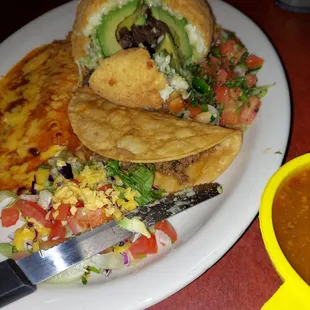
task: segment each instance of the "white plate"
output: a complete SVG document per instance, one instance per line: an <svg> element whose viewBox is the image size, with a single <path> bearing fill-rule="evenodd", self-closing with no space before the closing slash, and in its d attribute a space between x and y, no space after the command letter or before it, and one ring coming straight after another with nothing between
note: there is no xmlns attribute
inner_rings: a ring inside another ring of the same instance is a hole
<svg viewBox="0 0 310 310"><path fill-rule="evenodd" d="M7 307L8 310L19 308L38 310L72 309L76 310L97 308L130 310L131 309L143 309L156 303L174 293L188 284L217 262L238 239L249 225L258 211L261 194L268 180L281 164L286 149L290 126L290 101L288 87L284 71L276 52L264 33L248 18L229 5L221 1L211 0L211 5L219 23L228 29L235 31L250 51L265 59L265 64L259 75L259 84L270 84L276 81L276 87L270 90L268 95L263 100L262 107L255 122L245 135L242 149L234 162L219 180L225 189L222 195L185 213L176 216L171 220L178 232L180 240L172 250L154 256L145 265L105 281L104 277L95 279L85 286L79 284L61 285L39 285L37 292ZM33 48L56 39L63 39L72 26L77 2L73 1L44 15L25 26L0 45L0 75L4 74L20 59ZM275 154L279 149L283 154ZM0 236L5 234L2 229Z"/></svg>

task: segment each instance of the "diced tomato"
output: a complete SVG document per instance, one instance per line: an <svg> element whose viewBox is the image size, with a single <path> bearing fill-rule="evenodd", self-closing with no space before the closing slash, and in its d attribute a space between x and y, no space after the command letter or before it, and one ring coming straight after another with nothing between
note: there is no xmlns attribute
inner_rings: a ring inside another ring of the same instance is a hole
<svg viewBox="0 0 310 310"><path fill-rule="evenodd" d="M30 252L25 250L26 251L15 252L17 253L12 253L12 259L17 260L18 260L27 256L31 254Z"/></svg>
<svg viewBox="0 0 310 310"><path fill-rule="evenodd" d="M163 232L167 235L168 235L170 239L174 242L177 240L177 235L176 231L172 225L166 220L159 222L155 224L155 229L159 230Z"/></svg>
<svg viewBox="0 0 310 310"><path fill-rule="evenodd" d="M254 87L252 86L256 85L257 81L257 77L256 76L251 74L247 74L245 77L246 83L248 87Z"/></svg>
<svg viewBox="0 0 310 310"><path fill-rule="evenodd" d="M234 64L237 64L240 60L240 59L245 52L246 52L248 51L244 48L243 48L236 53L235 54L234 60Z"/></svg>
<svg viewBox="0 0 310 310"><path fill-rule="evenodd" d="M63 203L62 202L58 208L57 207L58 214L56 218L55 219L60 221L64 221L68 218L67 217L71 215L70 208L71 208L70 204Z"/></svg>
<svg viewBox="0 0 310 310"><path fill-rule="evenodd" d="M238 87L234 88L230 88L229 91L230 98L235 99L233 100L237 100L240 97L242 93L242 89Z"/></svg>
<svg viewBox="0 0 310 310"><path fill-rule="evenodd" d="M217 76L217 69L214 67L209 67L209 68L206 72L205 74L208 74L211 78L215 79Z"/></svg>
<svg viewBox="0 0 310 310"><path fill-rule="evenodd" d="M85 222L87 225L88 221L87 214L84 210L85 209L80 208L78 209L77 210L77 211L74 216L79 222Z"/></svg>
<svg viewBox="0 0 310 310"><path fill-rule="evenodd" d="M195 107L190 105L191 104L187 104L185 105L187 110L190 111L190 115L193 119L194 118L199 114L202 112L201 109L201 107L199 106Z"/></svg>
<svg viewBox="0 0 310 310"><path fill-rule="evenodd" d="M226 70L221 68L218 73L217 82L222 84L226 83L228 75L227 71Z"/></svg>
<svg viewBox="0 0 310 310"><path fill-rule="evenodd" d="M242 89L239 87L235 88L234 89L234 90L236 94L237 98L239 98L240 97L242 93Z"/></svg>
<svg viewBox="0 0 310 310"><path fill-rule="evenodd" d="M112 185L110 184L106 184L102 186L97 190L103 191L106 192L104 191L108 191L107 190L112 188Z"/></svg>
<svg viewBox="0 0 310 310"><path fill-rule="evenodd" d="M240 120L242 124L249 125L252 123L256 116L258 112L261 105L261 103L258 97L254 96L251 96L247 102L244 105L241 111L240 116Z"/></svg>
<svg viewBox="0 0 310 310"><path fill-rule="evenodd" d="M53 209L52 209L48 212L47 213L46 217L47 219L48 220L53 221L54 220L53 213L54 212L56 211Z"/></svg>
<svg viewBox="0 0 310 310"><path fill-rule="evenodd" d="M83 221L79 221L77 218L72 216L68 218L68 225L74 235L76 235L80 233L85 232L88 228L87 223Z"/></svg>
<svg viewBox="0 0 310 310"><path fill-rule="evenodd" d="M14 207L10 207L8 208L4 208L1 213L2 225L4 227L10 227L16 224L19 218L19 216L20 214L18 209Z"/></svg>
<svg viewBox="0 0 310 310"><path fill-rule="evenodd" d="M153 234L152 233L150 238L148 238L144 236L139 237L129 248L129 250L134 259L137 259L142 257L148 254L156 254L158 250L156 239L155 235Z"/></svg>
<svg viewBox="0 0 310 310"><path fill-rule="evenodd" d="M229 67L226 67L225 69L227 73L227 80L231 80L236 78L240 76L239 75L237 72L231 71L233 70Z"/></svg>
<svg viewBox="0 0 310 310"><path fill-rule="evenodd" d="M215 57L212 55L210 55L210 61L212 65L216 68L218 68L221 64L221 60L219 58Z"/></svg>
<svg viewBox="0 0 310 310"><path fill-rule="evenodd" d="M13 206L20 210L21 214L25 217L34 219L36 221L40 224L46 227L51 228L52 224L53 223L45 218L47 213L46 212L41 206L34 202L30 201L22 200L18 200Z"/></svg>
<svg viewBox="0 0 310 310"><path fill-rule="evenodd" d="M179 96L175 98L174 99L169 101L168 104L168 108L170 112L175 114L181 112L184 108L184 102L181 96Z"/></svg>
<svg viewBox="0 0 310 310"><path fill-rule="evenodd" d="M40 249L46 250L55 246L65 241L65 239L62 239L60 238L56 240L48 240L41 243L40 244Z"/></svg>
<svg viewBox="0 0 310 310"><path fill-rule="evenodd" d="M200 65L202 69L202 72L198 75L202 77L205 75L209 75L213 78L215 78L217 75L217 70L218 66L217 62L221 63L220 62L220 60L212 56L210 56L211 63L214 65L211 65L206 61L201 62Z"/></svg>
<svg viewBox="0 0 310 310"><path fill-rule="evenodd" d="M245 62L248 68L251 69L256 69L262 66L264 62L264 60L252 54L250 54L245 60Z"/></svg>
<svg viewBox="0 0 310 310"><path fill-rule="evenodd" d="M66 233L66 228L63 226L62 225L61 221L55 221L55 222L52 227L51 230L49 237L49 239L59 238L62 239L65 237Z"/></svg>
<svg viewBox="0 0 310 310"><path fill-rule="evenodd" d="M226 70L228 70L230 68L231 64L230 60L227 58L222 57L221 60L221 67L225 69Z"/></svg>
<svg viewBox="0 0 310 310"><path fill-rule="evenodd" d="M240 114L235 100L231 99L229 99L224 105L224 109L220 117L220 125L225 126L239 125L240 123Z"/></svg>
<svg viewBox="0 0 310 310"><path fill-rule="evenodd" d="M225 86L220 86L215 89L216 97L217 102L221 104L221 103L225 103L229 98L229 88Z"/></svg>
<svg viewBox="0 0 310 310"><path fill-rule="evenodd" d="M76 203L75 207L78 208L80 208L84 207L84 202L80 200Z"/></svg>
<svg viewBox="0 0 310 310"><path fill-rule="evenodd" d="M79 186L80 185L80 181L76 180L77 179L73 179L70 181L78 185Z"/></svg>
<svg viewBox="0 0 310 310"><path fill-rule="evenodd" d="M220 45L219 48L220 52L222 56L231 56L234 52L234 48L235 44L236 44L234 40L228 40L228 41Z"/></svg>
<svg viewBox="0 0 310 310"><path fill-rule="evenodd" d="M89 226L93 228L98 226L110 220L110 218L106 216L104 207L96 210L87 212L87 217Z"/></svg>

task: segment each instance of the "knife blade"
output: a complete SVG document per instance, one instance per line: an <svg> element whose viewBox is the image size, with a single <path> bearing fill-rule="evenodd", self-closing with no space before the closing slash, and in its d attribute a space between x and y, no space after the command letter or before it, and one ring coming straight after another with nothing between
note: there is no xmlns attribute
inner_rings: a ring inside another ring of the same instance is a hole
<svg viewBox="0 0 310 310"><path fill-rule="evenodd" d="M133 235L134 233L122 228L113 220L106 223L94 229L77 236L47 250L41 250L16 261L9 259L0 263L0 278L7 281L0 281L0 308L35 291L37 284L42 282L78 263L116 244ZM221 186L217 183L210 183L191 187L193 188L168 195L157 201L141 207L125 216L130 219L137 216L148 228L156 223L179 213L214 197L220 194L222 190Z"/></svg>

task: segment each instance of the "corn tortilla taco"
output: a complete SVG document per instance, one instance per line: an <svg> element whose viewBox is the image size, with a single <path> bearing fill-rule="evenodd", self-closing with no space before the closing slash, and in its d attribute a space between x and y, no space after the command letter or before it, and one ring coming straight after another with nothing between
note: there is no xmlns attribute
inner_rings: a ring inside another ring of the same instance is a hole
<svg viewBox="0 0 310 310"><path fill-rule="evenodd" d="M154 164L156 170L155 179L155 185L170 192L194 185L213 181L229 166L238 153L242 142L242 135L240 130L229 129L174 117L168 114L137 109L116 105L96 95L88 88L80 88L68 105L69 118L74 131L82 143L90 150L106 158L118 160L125 166L135 163Z"/></svg>

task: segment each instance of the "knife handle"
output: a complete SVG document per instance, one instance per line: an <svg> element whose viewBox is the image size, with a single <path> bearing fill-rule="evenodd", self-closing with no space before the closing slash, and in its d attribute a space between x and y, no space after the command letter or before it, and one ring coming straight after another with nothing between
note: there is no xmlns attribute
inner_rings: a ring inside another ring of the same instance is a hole
<svg viewBox="0 0 310 310"><path fill-rule="evenodd" d="M0 308L13 302L32 293L36 290L36 286L33 285L13 259L9 259L0 263Z"/></svg>

